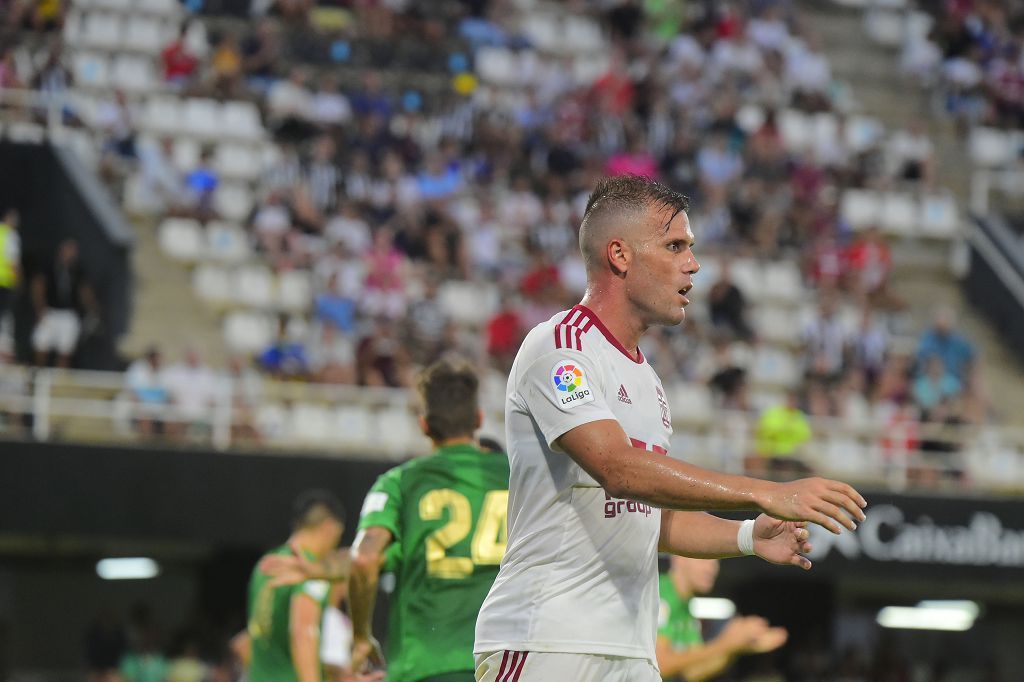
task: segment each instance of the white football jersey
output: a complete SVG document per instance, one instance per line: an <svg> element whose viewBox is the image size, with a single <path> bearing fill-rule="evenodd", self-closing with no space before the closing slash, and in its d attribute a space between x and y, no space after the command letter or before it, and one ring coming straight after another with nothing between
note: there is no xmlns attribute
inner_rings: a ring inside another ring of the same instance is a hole
<svg viewBox="0 0 1024 682"><path fill-rule="evenodd" d="M507 549L497 577L481 609L476 628L475 652L518 650L591 654L643 658L654 662L658 607L657 552L662 510L635 501L612 498L554 442L562 435L581 424L608 419L617 420L636 447L667 455L672 428L668 407L661 381L641 353L634 359L588 308L579 305L535 327L527 336L510 371L506 401L506 437L510 467Z"/></svg>

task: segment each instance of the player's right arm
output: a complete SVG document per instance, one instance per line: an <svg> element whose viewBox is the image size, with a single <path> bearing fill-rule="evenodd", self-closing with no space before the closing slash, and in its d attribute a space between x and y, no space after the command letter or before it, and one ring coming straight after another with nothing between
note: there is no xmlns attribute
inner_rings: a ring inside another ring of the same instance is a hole
<svg viewBox="0 0 1024 682"><path fill-rule="evenodd" d="M401 540L401 515L403 501L401 479L403 469L399 467L380 476L367 494L361 510L357 536L352 549L352 560L349 593L353 630L353 645L352 668L359 671L367 660L380 665L383 661L379 646L372 635L372 621L381 569L384 564L388 547L394 542Z"/></svg>
<svg viewBox="0 0 1024 682"><path fill-rule="evenodd" d="M290 610L290 643L292 660L298 682L321 682L319 652L321 609L319 603L310 595L301 590L296 590L291 597Z"/></svg>
<svg viewBox="0 0 1024 682"><path fill-rule="evenodd" d="M605 400L605 389L602 367L582 351L560 349L544 353L515 377L515 399L530 413L550 446L567 454L613 497L635 500L665 509L706 511L757 509L777 518L792 521L812 521L838 534L841 525L854 530L854 519L862 520L865 501L853 488L843 483L819 478L812 478L786 483L777 483L710 471L669 457L632 446L629 435L647 441L646 434L626 434ZM564 383L558 378L570 364L578 376L573 392L564 390Z"/></svg>
<svg viewBox="0 0 1024 682"><path fill-rule="evenodd" d="M633 447L618 422L611 418L579 425L557 438L556 444L588 473L613 497L636 500L667 509L690 510L733 510L756 509L780 519L816 523L837 534L841 525L854 531L857 521L865 519L862 509L867 503L852 487L844 483L821 478L810 478L784 483L779 483L715 472L675 459Z"/></svg>

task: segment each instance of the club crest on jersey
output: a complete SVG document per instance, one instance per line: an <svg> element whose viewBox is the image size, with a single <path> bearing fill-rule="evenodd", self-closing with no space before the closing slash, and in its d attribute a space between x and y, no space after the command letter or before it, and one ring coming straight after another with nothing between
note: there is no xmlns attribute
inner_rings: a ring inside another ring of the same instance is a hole
<svg viewBox="0 0 1024 682"><path fill-rule="evenodd" d="M551 373L554 395L561 409L570 409L582 404L592 402L594 398L585 374L581 368L571 361L564 361L555 365Z"/></svg>

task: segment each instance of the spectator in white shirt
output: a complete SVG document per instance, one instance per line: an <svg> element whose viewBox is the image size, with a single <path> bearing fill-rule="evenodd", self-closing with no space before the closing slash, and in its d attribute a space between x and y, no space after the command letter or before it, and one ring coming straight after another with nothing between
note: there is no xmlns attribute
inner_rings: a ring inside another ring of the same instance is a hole
<svg viewBox="0 0 1024 682"><path fill-rule="evenodd" d="M141 434L148 437L162 434L164 430L163 412L170 403L171 397L165 369L162 365L162 355L157 347L149 347L144 356L133 362L125 373L124 382L130 398L135 407L133 411L134 423Z"/></svg>
<svg viewBox="0 0 1024 682"><path fill-rule="evenodd" d="M313 96L310 106L310 116L313 121L324 126L341 126L352 119L352 111L348 99L340 92L337 81L334 77L327 76L320 83L320 87Z"/></svg>
<svg viewBox="0 0 1024 682"><path fill-rule="evenodd" d="M181 425L185 429L198 427L209 428L219 400L224 397L223 393L224 385L215 372L205 364L197 350L191 348L185 351L184 361L167 369L164 378L170 393L173 403L178 410L183 421Z"/></svg>
<svg viewBox="0 0 1024 682"><path fill-rule="evenodd" d="M794 103L805 110L822 111L829 108L828 97L832 79L831 70L827 57L823 52L818 38L812 35L803 46L796 44L788 51L786 63L786 79L794 94Z"/></svg>

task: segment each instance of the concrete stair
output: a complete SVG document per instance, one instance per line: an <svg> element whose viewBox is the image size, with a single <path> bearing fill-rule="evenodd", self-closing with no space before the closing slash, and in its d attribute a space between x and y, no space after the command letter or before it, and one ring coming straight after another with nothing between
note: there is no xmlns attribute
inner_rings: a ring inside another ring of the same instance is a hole
<svg viewBox="0 0 1024 682"><path fill-rule="evenodd" d="M166 363L178 362L186 348L195 347L212 367L222 367L227 355L224 345L219 315L205 306L193 293L190 269L184 264L171 260L161 252L157 241L156 222L135 220L138 238L133 254L135 285L134 316L129 334L121 344L121 352L128 357L138 357L148 347L155 344L163 351Z"/></svg>
<svg viewBox="0 0 1024 682"><path fill-rule="evenodd" d="M967 207L971 169L963 142L947 118L934 115L928 97L918 85L899 73L897 52L871 43L865 33L862 11L840 8L828 1L802 4L803 16L809 28L821 37L835 77L848 83L863 113L879 118L890 129L905 126L912 121L924 121L934 142L938 163L937 175L938 185L953 190L961 207ZM938 304L951 306L958 311L961 329L975 343L980 355L983 378L995 406L1019 405L1024 396L1024 363L1005 343L989 320L972 310L950 266L952 244L924 243L894 244L894 291L909 303L909 315L915 328L923 330L929 325L933 311ZM1005 422L1024 424L1024 415L1015 409L996 410Z"/></svg>

